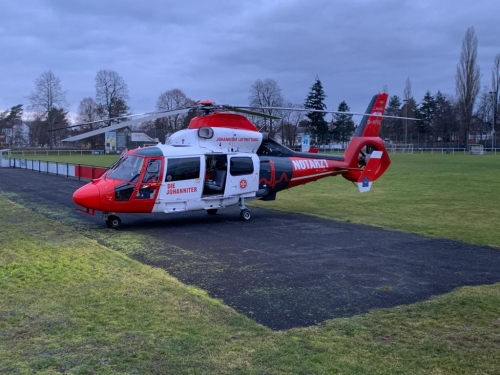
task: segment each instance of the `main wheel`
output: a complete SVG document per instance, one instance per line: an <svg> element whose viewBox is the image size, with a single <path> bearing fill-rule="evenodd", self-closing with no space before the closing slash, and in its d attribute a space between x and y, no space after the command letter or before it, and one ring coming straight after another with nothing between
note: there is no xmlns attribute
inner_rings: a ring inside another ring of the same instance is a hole
<svg viewBox="0 0 500 375"><path fill-rule="evenodd" d="M120 227L121 223L121 219L117 216L115 215L110 215L106 220L106 224L108 228L116 229Z"/></svg>
<svg viewBox="0 0 500 375"><path fill-rule="evenodd" d="M218 211L218 209L207 209L207 213L210 215L215 215Z"/></svg>
<svg viewBox="0 0 500 375"><path fill-rule="evenodd" d="M240 219L244 221L249 221L251 218L251 211L247 208L246 208L240 211Z"/></svg>

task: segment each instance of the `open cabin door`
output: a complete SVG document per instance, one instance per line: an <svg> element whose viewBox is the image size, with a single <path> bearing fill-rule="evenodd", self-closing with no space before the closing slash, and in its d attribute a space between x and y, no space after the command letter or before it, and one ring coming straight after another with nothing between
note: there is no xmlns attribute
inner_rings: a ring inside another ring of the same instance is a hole
<svg viewBox="0 0 500 375"><path fill-rule="evenodd" d="M259 161L258 156L254 154L242 153L238 154L209 154L205 155L206 167L206 172L202 197L203 205L203 209L210 210L237 204L241 197L254 197L258 187Z"/></svg>

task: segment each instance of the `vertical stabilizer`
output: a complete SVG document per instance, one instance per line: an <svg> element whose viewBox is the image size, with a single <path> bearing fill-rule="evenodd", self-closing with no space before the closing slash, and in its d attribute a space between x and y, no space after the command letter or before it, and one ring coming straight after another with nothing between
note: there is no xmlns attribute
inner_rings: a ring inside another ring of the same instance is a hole
<svg viewBox="0 0 500 375"><path fill-rule="evenodd" d="M354 134L355 137L378 137L380 132L382 120L382 116L376 116L364 115L361 121ZM382 115L384 114L388 98L388 93L380 93L375 95L374 95L365 113L369 114L373 114Z"/></svg>

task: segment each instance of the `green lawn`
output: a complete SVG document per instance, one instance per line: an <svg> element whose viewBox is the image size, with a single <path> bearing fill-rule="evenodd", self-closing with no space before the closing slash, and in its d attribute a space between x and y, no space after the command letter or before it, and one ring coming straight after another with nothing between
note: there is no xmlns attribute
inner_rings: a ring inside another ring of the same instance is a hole
<svg viewBox="0 0 500 375"><path fill-rule="evenodd" d="M328 218L372 225L432 236L451 238L477 244L491 245L500 247L500 231L497 224L500 219L500 156L442 155L419 154L409 155L396 154L391 156L392 163L387 172L374 183L370 192L360 194L356 188L341 177L328 178L280 193L275 202L258 202L257 206L320 216Z"/></svg>
<svg viewBox="0 0 500 375"><path fill-rule="evenodd" d="M61 222L50 220L10 201L0 192L0 374L64 373L87 374L235 374L499 374L500 365L500 285L465 287L423 303L378 310L351 318L334 319L313 327L274 332L238 314L219 301L208 297L204 291L184 285L161 270L140 264L124 255L127 246L147 249L152 239L104 228L75 230ZM375 183L370 193L360 194L346 181L338 177L327 179L279 194L277 202L258 202L269 207L423 233L500 246L494 225L500 211L495 194L499 181L500 157L447 155L396 155L387 174ZM114 251L99 244L96 239L108 236L110 242L123 244L123 252Z"/></svg>

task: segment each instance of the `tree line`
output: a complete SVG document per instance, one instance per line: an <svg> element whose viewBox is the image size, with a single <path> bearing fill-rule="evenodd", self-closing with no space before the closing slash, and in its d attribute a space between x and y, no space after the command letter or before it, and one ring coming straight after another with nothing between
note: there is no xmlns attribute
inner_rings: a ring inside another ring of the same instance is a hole
<svg viewBox="0 0 500 375"><path fill-rule="evenodd" d="M391 143L415 144L419 147L465 147L470 142L494 146L492 135L496 129L500 80L500 54L496 55L493 66L491 84L480 89L480 71L477 61L478 40L473 27L467 29L464 39L455 77L455 96L438 92L432 94L429 90L419 102L413 97L410 77L406 81L402 98L396 95L391 96L386 111L387 115L418 119L419 121L408 119L384 118L380 137ZM75 121L81 125L70 127L67 108L66 95L60 79L50 70L41 74L34 82L34 91L28 96L29 128L29 142L31 146L52 148L61 146L61 140L69 136L90 131L125 120L131 115L129 104L129 91L124 78L115 71L102 69L95 75L95 96L81 99ZM299 112L292 109L327 110L325 93L321 80L317 76L302 104L294 103L285 99L278 83L272 79L257 79L249 89L249 105L253 107L280 107L281 109L262 109L264 113L281 118L280 120L250 116L250 120L260 129L289 146L294 146L300 133L311 134L312 144L347 143L353 135L356 126L349 112L350 106L343 100L335 109L339 112L332 115L319 112ZM187 127L193 114L164 118L144 123L139 128L152 137L161 140L176 131ZM180 89L175 87L160 94L156 103L156 111L168 111L183 108L196 103ZM0 113L0 134L22 122L23 104L18 104ZM103 137L97 136L81 141L81 147L103 148ZM11 143L15 143L15 135L11 134Z"/></svg>

